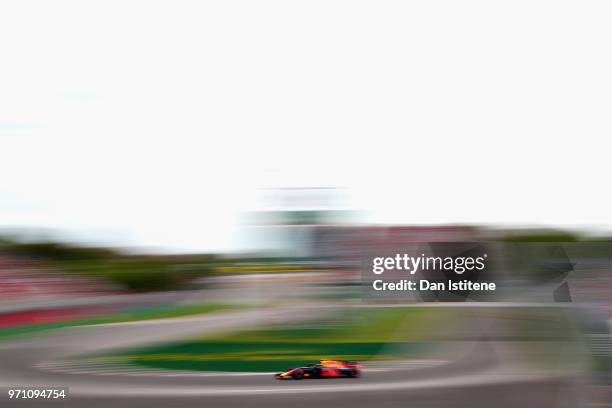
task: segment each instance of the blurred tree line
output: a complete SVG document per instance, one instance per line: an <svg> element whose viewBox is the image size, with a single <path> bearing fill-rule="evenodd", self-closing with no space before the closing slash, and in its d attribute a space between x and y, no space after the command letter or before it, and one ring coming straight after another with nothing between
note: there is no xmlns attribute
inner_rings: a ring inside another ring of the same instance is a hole
<svg viewBox="0 0 612 408"><path fill-rule="evenodd" d="M139 291L167 290L184 288L194 279L207 275L212 269L215 257L211 255L131 255L107 248L83 247L70 244L50 241L40 242L21 242L5 238L0 240L0 252L18 257L24 257L36 262L67 273L100 278L130 290Z"/></svg>

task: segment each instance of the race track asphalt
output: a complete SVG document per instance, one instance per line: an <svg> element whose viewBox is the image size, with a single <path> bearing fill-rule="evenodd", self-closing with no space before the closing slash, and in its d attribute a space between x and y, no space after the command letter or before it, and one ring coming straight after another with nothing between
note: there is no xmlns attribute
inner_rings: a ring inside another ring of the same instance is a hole
<svg viewBox="0 0 612 408"><path fill-rule="evenodd" d="M65 400L11 401L1 406L124 407L285 407L289 406L306 407L333 406L348 407L438 407L443 406L468 407L575 407L583 405L584 393L572 377L528 374L513 371L501 364L493 347L487 343L455 344L457 358L446 363L408 369L400 367L365 371L363 378L323 380L278 381L269 375L160 376L155 374L129 375L119 371L104 374L49 371L41 368L41 364L75 355L167 341L186 336L299 318L300 312L312 317L313 310L295 309L226 312L210 315L154 321L121 323L66 329L32 338L12 341L0 346L0 385L3 389L2 401L6 402L6 387L69 387L69 397Z"/></svg>

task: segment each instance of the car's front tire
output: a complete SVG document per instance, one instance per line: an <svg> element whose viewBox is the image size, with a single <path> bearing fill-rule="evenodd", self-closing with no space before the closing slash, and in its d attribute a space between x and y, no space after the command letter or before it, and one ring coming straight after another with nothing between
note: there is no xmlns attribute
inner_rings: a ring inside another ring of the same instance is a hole
<svg viewBox="0 0 612 408"><path fill-rule="evenodd" d="M292 372L292 378L296 380L300 380L303 379L304 375L304 371L301 369L297 369Z"/></svg>
<svg viewBox="0 0 612 408"><path fill-rule="evenodd" d="M359 369L353 368L347 372L347 376L351 378L356 378L360 377L361 373Z"/></svg>

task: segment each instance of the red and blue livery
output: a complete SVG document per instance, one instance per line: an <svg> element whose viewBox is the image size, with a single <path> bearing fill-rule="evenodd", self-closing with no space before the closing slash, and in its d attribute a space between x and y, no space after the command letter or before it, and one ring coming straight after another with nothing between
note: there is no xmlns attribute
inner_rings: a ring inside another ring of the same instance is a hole
<svg viewBox="0 0 612 408"><path fill-rule="evenodd" d="M316 364L311 364L301 367L291 368L283 372L275 374L275 378L281 380L298 380L307 379L330 378L335 378L344 377L355 378L360 377L362 369L362 364L354 361L334 360L322 360Z"/></svg>

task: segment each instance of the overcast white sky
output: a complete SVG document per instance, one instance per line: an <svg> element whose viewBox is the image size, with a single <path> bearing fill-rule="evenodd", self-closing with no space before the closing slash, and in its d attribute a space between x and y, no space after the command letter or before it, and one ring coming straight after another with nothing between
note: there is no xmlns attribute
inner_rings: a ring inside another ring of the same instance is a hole
<svg viewBox="0 0 612 408"><path fill-rule="evenodd" d="M0 4L0 227L34 226L61 230L85 240L186 250L230 250L238 248L240 214L259 206L256 191L262 187L338 186L344 188L352 207L366 211L364 221L399 223L509 223L612 228L609 142L612 129L612 4L608 1L482 1L286 0L112 1L16 0Z"/></svg>

